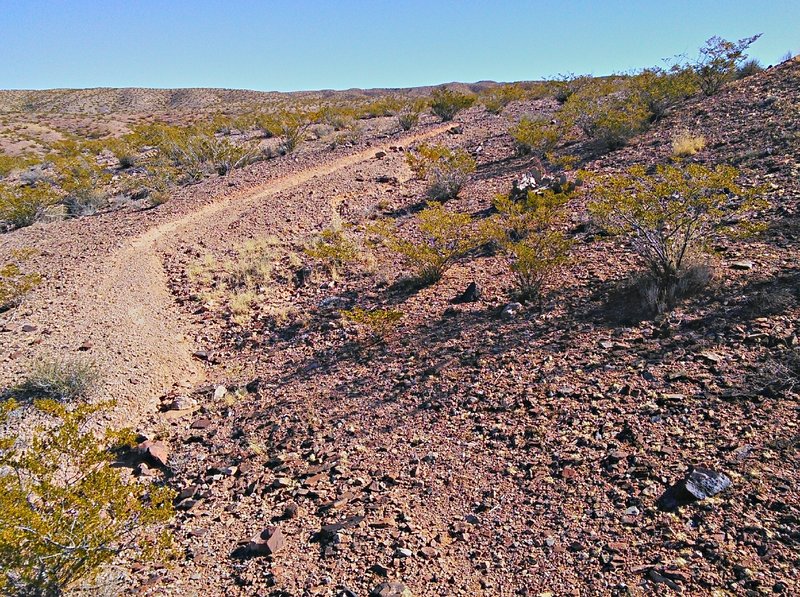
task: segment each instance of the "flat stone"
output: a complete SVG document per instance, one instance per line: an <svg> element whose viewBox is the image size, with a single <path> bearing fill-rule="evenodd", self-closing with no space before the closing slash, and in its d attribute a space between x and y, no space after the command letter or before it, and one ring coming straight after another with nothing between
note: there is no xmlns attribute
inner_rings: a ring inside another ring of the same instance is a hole
<svg viewBox="0 0 800 597"><path fill-rule="evenodd" d="M740 260L730 264L731 269L745 271L753 269L754 265L754 262L750 260Z"/></svg>
<svg viewBox="0 0 800 597"><path fill-rule="evenodd" d="M413 593L403 583L397 582L385 582L375 587L370 593L370 597L413 597Z"/></svg>

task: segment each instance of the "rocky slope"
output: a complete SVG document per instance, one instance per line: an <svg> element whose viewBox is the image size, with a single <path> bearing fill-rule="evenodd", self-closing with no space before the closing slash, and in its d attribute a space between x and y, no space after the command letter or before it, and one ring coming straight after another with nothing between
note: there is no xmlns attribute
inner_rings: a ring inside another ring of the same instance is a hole
<svg viewBox="0 0 800 597"><path fill-rule="evenodd" d="M709 289L658 321L633 319L607 299L637 264L626 243L599 236L587 220L584 195L571 198L572 261L551 287L542 309L524 308L513 317L500 317L511 284L503 260L481 252L461 261L437 284L412 294L393 284L403 270L397 258L379 249L376 267L354 268L335 283L318 273L311 284L296 285L291 264L311 235L338 220L358 227L376 217L392 217L402 228L410 225L424 191L405 166L401 137L384 138L381 147L325 171L332 157L321 150L259 166L226 182L212 182L163 207L188 214L234 191L249 199L232 211L222 210L152 248L164 264L168 284L205 382L161 391L162 411L142 420L137 430L168 445L167 464L139 467L138 474L165 478L181 491L174 526L178 560L157 565L121 561L119 583L126 591L157 595L438 595L757 594L799 592L800 521L798 400L800 369L800 226L800 154L798 150L800 63L790 62L732 85L715 98L690 100L623 149L583 163L596 173L669 161L672 135L684 128L705 136L709 144L692 161L736 164L746 184L764 187L766 232L755 239L715 241L717 278ZM495 193L504 192L533 165L513 152L508 123L523 113L551 113L557 105L543 100L514 104L500 117L474 107L462 115L457 131L429 129L435 141L472 151L479 168L452 207L484 218ZM274 284L247 325L234 324L225 311L202 299L186 271L206 254L224 258L239 243L268 235L278 238ZM108 226L145 231L172 218L154 212L119 216L112 221L33 228L6 236L0 249L31 244L43 248L70 272L65 248L76 242L72 226L97 241L99 263L108 249ZM398 308L404 317L383 343L365 343L337 311L354 305ZM452 303L472 280L483 290L477 302ZM296 184L271 186L281 168L299 174ZM31 300L58 303L54 285Z"/></svg>

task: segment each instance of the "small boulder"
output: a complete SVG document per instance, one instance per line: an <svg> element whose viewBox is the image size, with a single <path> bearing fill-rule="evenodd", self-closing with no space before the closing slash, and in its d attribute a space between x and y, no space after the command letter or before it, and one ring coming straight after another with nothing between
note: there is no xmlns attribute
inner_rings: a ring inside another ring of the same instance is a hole
<svg viewBox="0 0 800 597"><path fill-rule="evenodd" d="M518 302L513 302L506 305L501 312L501 318L508 320L512 319L518 315L522 308L522 304Z"/></svg>
<svg viewBox="0 0 800 597"><path fill-rule="evenodd" d="M252 553L260 555L272 555L276 553L285 546L285 539L281 530L277 527L269 527L252 537L248 544L248 550Z"/></svg>
<svg viewBox="0 0 800 597"><path fill-rule="evenodd" d="M167 466L169 454L169 449L166 443L162 441L148 440L138 445L137 448L138 453L149 458L152 461L161 466Z"/></svg>
<svg viewBox="0 0 800 597"><path fill-rule="evenodd" d="M482 293L480 288L475 281L472 281L463 292L457 297L450 301L455 304L470 302L475 302L481 299Z"/></svg>

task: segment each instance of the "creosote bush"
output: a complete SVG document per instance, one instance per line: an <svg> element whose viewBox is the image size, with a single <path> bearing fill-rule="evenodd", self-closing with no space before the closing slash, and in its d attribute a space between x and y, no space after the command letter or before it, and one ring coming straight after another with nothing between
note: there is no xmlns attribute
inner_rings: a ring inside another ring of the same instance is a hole
<svg viewBox="0 0 800 597"><path fill-rule="evenodd" d="M634 167L624 174L599 177L586 175L592 183L589 192L594 199L589 205L590 212L612 232L630 235L634 249L641 258L652 281L651 300L657 312L669 311L694 283L688 283L689 278L698 278L695 267L714 234L729 233L751 233L756 228L741 220L727 228L722 223L728 216L756 209L763 204L756 200L754 191L742 188L736 181L738 173L734 168L726 166L711 168L691 164L684 166L659 166L654 174L649 175L643 166Z"/></svg>
<svg viewBox="0 0 800 597"><path fill-rule="evenodd" d="M360 253L358 245L352 240L341 229L329 228L322 231L319 236L305 249L305 253L313 259L323 264L333 278L337 279L339 270L348 264L358 260Z"/></svg>
<svg viewBox="0 0 800 597"><path fill-rule="evenodd" d="M434 90L431 95L431 109L432 113L443 121L451 121L459 111L470 107L475 103L476 99L474 96L465 94L442 87Z"/></svg>
<svg viewBox="0 0 800 597"><path fill-rule="evenodd" d="M761 34L757 34L734 42L715 36L708 39L699 51L699 57L695 60L693 67L700 89L705 95L710 96L717 94L727 82L734 80L737 76L737 68L747 60L746 50L756 41L760 38Z"/></svg>
<svg viewBox="0 0 800 597"><path fill-rule="evenodd" d="M58 196L49 184L38 184L31 186L12 187L4 184L0 184L0 227L4 226L12 228L18 228L31 225L41 216L45 209L55 204L58 200Z"/></svg>
<svg viewBox="0 0 800 597"><path fill-rule="evenodd" d="M115 438L103 440L87 429L91 415L100 407L84 405L71 409L54 400L37 400L33 406L52 422L50 426L39 429L26 449L19 449L17 437L0 438L0 591L7 595L59 595L123 551L137 550L137 560L166 555L170 545L170 535L163 533L154 535L150 526L163 524L172 517L174 491L150 484L124 482L118 469L111 467L113 455L105 446L120 444ZM12 401L0 402L0 424L4 424L17 405Z"/></svg>
<svg viewBox="0 0 800 597"><path fill-rule="evenodd" d="M561 216L566 199L566 194L546 190L538 193L529 191L524 201L516 202L510 199L508 195L500 195L495 198L494 205L498 213L487 222L484 229L487 239L495 242L506 256L515 284L515 293L520 300L532 302L540 300L543 289L558 269L567 262L570 242L554 225Z"/></svg>
<svg viewBox="0 0 800 597"><path fill-rule="evenodd" d="M396 229L386 222L381 222L371 227L371 231L384 241L389 249L401 255L407 264L413 268L417 283L421 285L429 285L439 280L443 274L455 261L480 244L481 240L474 227L469 214L447 210L441 203L433 202L418 214L418 236L414 241L399 236Z"/></svg>
<svg viewBox="0 0 800 597"><path fill-rule="evenodd" d="M500 114L506 106L508 106L511 102L520 100L525 97L525 91L519 84L508 84L495 87L486 92L481 99L481 103L483 104L487 111L493 114Z"/></svg>
<svg viewBox="0 0 800 597"><path fill-rule="evenodd" d="M541 157L554 149L562 135L561 127L542 117L523 116L518 123L508 131L515 143L519 155L535 154Z"/></svg>
<svg viewBox="0 0 800 597"><path fill-rule="evenodd" d="M560 110L559 115L564 121L580 128L586 136L602 148L609 150L620 148L632 137L645 129L651 117L647 107L637 95L631 93L624 85L624 80L595 80L582 86L579 91L571 95Z"/></svg>
<svg viewBox="0 0 800 597"><path fill-rule="evenodd" d="M22 262L26 259L27 255L23 252L18 252L12 255L12 260L4 264L0 265L0 313L18 305L26 293L32 290L41 283L42 277L36 273L26 273L22 267Z"/></svg>
<svg viewBox="0 0 800 597"><path fill-rule="evenodd" d="M398 124L401 130L405 131L409 130L418 124L421 113L424 111L426 104L424 100L417 100L408 103L400 109L397 115Z"/></svg>
<svg viewBox="0 0 800 597"><path fill-rule="evenodd" d="M469 179L469 175L476 170L476 162L467 152L461 149L452 150L442 145L430 145L422 144L417 147L415 152L406 153L406 162L417 177L428 181L427 195L431 200L443 202L456 197L463 186Z"/></svg>

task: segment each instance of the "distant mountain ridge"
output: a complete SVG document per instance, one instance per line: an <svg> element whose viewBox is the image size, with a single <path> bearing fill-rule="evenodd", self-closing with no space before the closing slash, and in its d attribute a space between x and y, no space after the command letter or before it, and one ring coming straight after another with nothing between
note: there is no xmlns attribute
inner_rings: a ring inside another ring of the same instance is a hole
<svg viewBox="0 0 800 597"><path fill-rule="evenodd" d="M168 89L146 88L106 88L27 90L0 90L0 113L19 112L48 112L66 114L147 113L170 111L209 111L246 109L260 104L267 106L289 100L340 99L344 100L375 97L389 93L403 93L411 96L427 94L437 86L426 86L417 88L329 90L288 92L261 91L215 88L184 88ZM489 80L471 84L450 83L446 86L464 91L478 91L497 85Z"/></svg>

